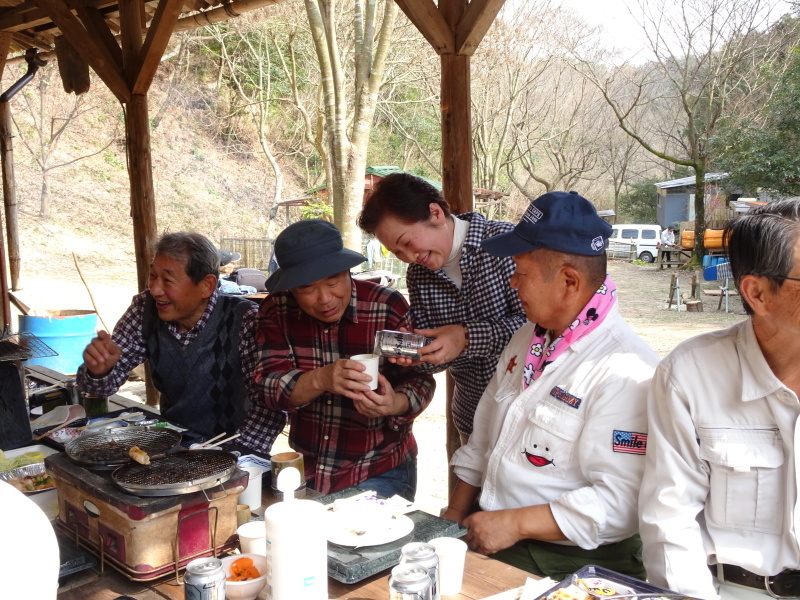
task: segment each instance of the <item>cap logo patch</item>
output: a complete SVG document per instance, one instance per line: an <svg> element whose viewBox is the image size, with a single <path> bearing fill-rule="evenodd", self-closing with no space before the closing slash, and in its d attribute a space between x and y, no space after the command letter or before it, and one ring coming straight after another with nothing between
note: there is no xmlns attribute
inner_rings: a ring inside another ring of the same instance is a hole
<svg viewBox="0 0 800 600"><path fill-rule="evenodd" d="M522 219L529 222L533 224L537 223L543 216L542 211L537 208L532 204L531 204Z"/></svg>
<svg viewBox="0 0 800 600"><path fill-rule="evenodd" d="M602 236L598 236L592 240L591 245L592 250L596 251L600 251L604 246L604 241Z"/></svg>

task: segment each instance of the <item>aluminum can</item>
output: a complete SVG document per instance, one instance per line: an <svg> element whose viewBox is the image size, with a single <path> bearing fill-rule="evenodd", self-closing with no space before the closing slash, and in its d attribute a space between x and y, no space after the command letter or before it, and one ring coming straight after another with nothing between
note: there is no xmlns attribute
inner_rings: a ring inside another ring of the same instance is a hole
<svg viewBox="0 0 800 600"><path fill-rule="evenodd" d="M194 559L187 564L184 580L184 588L185 600L226 600L226 580L221 560L210 557Z"/></svg>
<svg viewBox="0 0 800 600"><path fill-rule="evenodd" d="M419 542L413 542L402 546L400 564L415 565L423 568L427 571L431 584L431 596L432 600L440 600L440 589L439 560L434 546L430 544Z"/></svg>
<svg viewBox="0 0 800 600"><path fill-rule="evenodd" d="M375 342L374 353L381 356L404 357L410 358L413 360L420 360L419 349L427 344L432 340L420 334L410 333L388 330L376 331L376 338Z"/></svg>
<svg viewBox="0 0 800 600"><path fill-rule="evenodd" d="M417 564L401 563L393 568L389 580L389 596L390 600L433 600L431 585L431 581L425 568Z"/></svg>

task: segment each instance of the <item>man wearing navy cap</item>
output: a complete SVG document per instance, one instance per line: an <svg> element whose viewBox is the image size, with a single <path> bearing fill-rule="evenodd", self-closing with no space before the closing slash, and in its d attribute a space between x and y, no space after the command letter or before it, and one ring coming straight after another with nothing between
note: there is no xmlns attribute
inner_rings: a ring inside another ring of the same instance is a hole
<svg viewBox="0 0 800 600"><path fill-rule="evenodd" d="M619 315L615 284L607 274L605 248L612 228L598 216L592 204L574 192L550 192L534 200L514 230L483 241L485 251L498 256L512 256L516 266L510 285L518 290L528 321L512 338L500 357L496 373L479 402L469 443L457 451L452 461L458 481L444 516L468 527L467 541L471 548L539 575L561 579L586 564L597 564L637 577L644 578L637 519L637 494L643 471L647 439L646 404L647 388L658 359L654 352L638 338ZM481 511L469 514L475 500L479 498Z"/></svg>
<svg viewBox="0 0 800 600"><path fill-rule="evenodd" d="M325 494L359 484L386 497L398 494L413 501L416 489L416 463L417 447L412 431L412 422L431 402L435 384L432 376L387 362L380 366L377 389L371 391L364 365L349 358L355 355L373 353L377 330L413 329L408 304L400 292L370 282L352 280L350 270L366 260L363 255L345 248L338 228L322 219L311 219L294 223L281 232L275 242L275 255L280 266L265 282L270 294L260 306L256 340L260 350L255 379L267 408L290 413L290 447L303 454L307 486ZM246 436L258 437L250 430Z"/></svg>

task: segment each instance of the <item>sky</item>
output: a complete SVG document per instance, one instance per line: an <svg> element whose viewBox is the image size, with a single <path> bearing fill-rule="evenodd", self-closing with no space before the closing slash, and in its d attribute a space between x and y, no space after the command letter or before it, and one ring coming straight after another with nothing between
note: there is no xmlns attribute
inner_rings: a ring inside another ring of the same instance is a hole
<svg viewBox="0 0 800 600"><path fill-rule="evenodd" d="M635 10L637 6L636 0L561 0L563 7L572 7L576 15L589 25L597 25L603 28L603 38L608 45L612 45L620 49L625 55L638 54L643 46L641 27L629 11L628 6L630 6Z"/></svg>

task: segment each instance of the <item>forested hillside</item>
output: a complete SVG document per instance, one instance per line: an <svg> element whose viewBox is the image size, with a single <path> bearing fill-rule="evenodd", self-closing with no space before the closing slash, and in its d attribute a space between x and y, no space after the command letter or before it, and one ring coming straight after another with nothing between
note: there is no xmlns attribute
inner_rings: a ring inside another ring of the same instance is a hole
<svg viewBox="0 0 800 600"><path fill-rule="evenodd" d="M337 43L323 60L313 2L288 1L217 25L174 35L149 94L154 177L159 231L195 229L218 241L227 236L272 237L284 226L284 210L275 210L276 202L302 196L306 190L333 180L334 200L346 196L339 173L356 164L364 151L367 165L393 165L440 180L439 59L419 33L390 3L375 2L375 15L359 13L362 2L342 2L323 25ZM646 60L624 61L556 2L509 2L472 58L474 186L509 193L496 215L514 220L531 199L550 189L577 189L601 208L615 208L623 219L634 213L653 181L711 170L730 147L709 143L716 134L762 126L774 91L796 57L797 23L793 17L764 13L770 3L740 0L644 3L653 13L642 12L642 24L653 43ZM89 92L77 98L63 92L54 58L11 102L16 132L14 143L22 245L22 272L62 274L73 269L72 251L88 272L106 277L135 271L122 108L96 77ZM7 65L1 84L4 90L24 72L23 64ZM368 134L369 148L357 147Z"/></svg>

